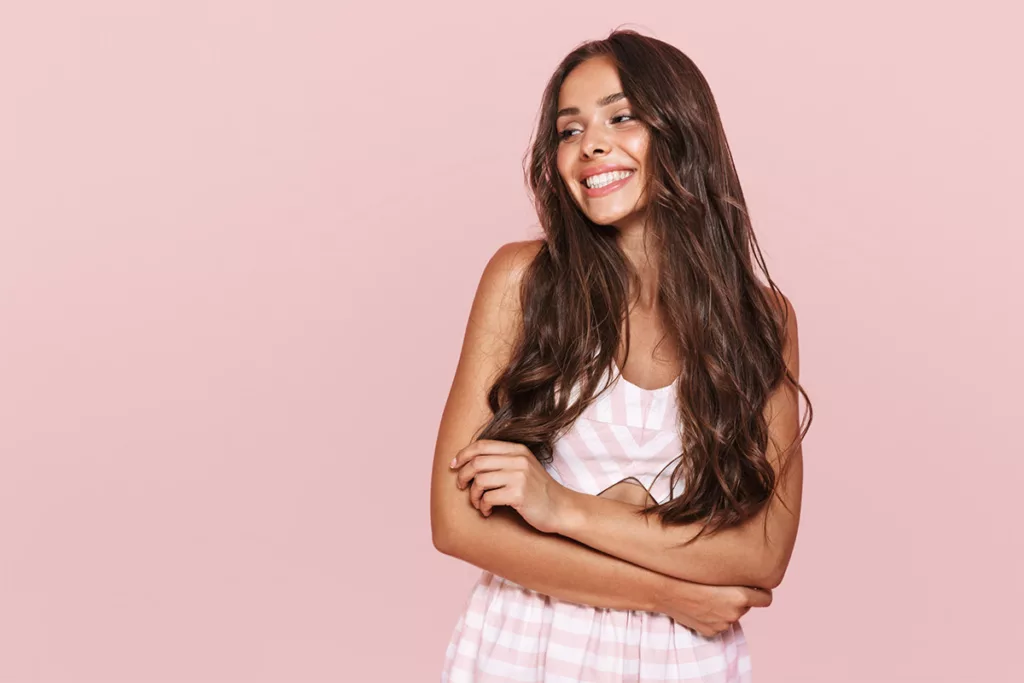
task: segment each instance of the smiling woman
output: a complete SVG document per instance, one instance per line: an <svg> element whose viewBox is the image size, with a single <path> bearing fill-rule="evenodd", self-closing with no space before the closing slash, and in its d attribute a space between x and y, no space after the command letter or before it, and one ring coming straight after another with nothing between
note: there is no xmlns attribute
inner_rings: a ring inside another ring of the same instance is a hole
<svg viewBox="0 0 1024 683"><path fill-rule="evenodd" d="M767 275L708 83L690 59L670 44L629 31L615 31L605 40L587 42L563 59L546 87L527 174L545 239L503 245L489 261L480 281L436 443L431 490L431 520L435 547L483 569L447 646L442 682L520 681L750 681L752 666L740 619L751 607L766 607L785 573L796 539L802 488L802 441L811 419L800 429L798 340L794 308Z"/></svg>
<svg viewBox="0 0 1024 683"><path fill-rule="evenodd" d="M646 175L643 168L649 140L647 129L632 113L631 105L622 90L614 60L608 57L595 57L578 66L565 80L559 93L559 109L556 116L559 144L557 155L557 168L563 181L586 214L598 223L609 223L624 213L635 213L643 210L641 191ZM580 105L562 106L577 101ZM580 145L587 146L582 155ZM591 201L599 198L608 198L602 201Z"/></svg>

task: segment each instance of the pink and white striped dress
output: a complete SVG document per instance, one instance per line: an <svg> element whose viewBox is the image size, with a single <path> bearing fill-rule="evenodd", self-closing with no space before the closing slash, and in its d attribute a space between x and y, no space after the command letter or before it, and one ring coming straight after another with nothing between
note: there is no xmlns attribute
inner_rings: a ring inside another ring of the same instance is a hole
<svg viewBox="0 0 1024 683"><path fill-rule="evenodd" d="M559 600L484 571L469 595L465 611L459 617L446 652L441 683L596 683L694 681L721 683L750 683L751 665L746 639L739 623L714 637L704 638L661 613L600 608ZM669 478L681 448L678 430L676 383L649 391L625 380L617 370L606 374L597 397L565 435L556 441L552 461L546 468L555 480L572 489L594 495L627 478L643 484L659 503L680 492L670 490Z"/></svg>

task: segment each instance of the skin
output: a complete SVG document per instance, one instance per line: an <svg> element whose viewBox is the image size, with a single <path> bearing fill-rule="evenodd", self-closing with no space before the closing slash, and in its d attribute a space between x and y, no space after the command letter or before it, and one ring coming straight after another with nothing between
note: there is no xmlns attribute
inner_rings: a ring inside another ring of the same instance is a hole
<svg viewBox="0 0 1024 683"><path fill-rule="evenodd" d="M652 310L656 298L657 270L644 251L647 198L643 188L647 181L646 159L649 142L648 128L633 115L633 109L624 94L617 70L609 59L600 57L588 60L572 71L565 80L559 93L558 110L576 110L558 117L555 127L560 139L556 159L557 169L564 184L585 215L595 223L614 226L618 232L618 243L627 256L645 277L639 303L642 309ZM636 169L630 182L615 192L601 197L587 197L579 178L582 171L603 164L614 164ZM623 96L603 106L598 101L616 94Z"/></svg>
<svg viewBox="0 0 1024 683"><path fill-rule="evenodd" d="M760 513L743 524L700 539L683 548L674 547L697 536L701 524L662 526L635 515L635 507L643 504L646 491L634 483L620 482L618 495L604 498L580 493L558 484L524 446L498 441L476 441L460 451L449 466L458 471L457 486L470 489L471 503L486 517L496 505L512 506L526 521L539 530L572 538L593 548L676 578L709 583L721 581L770 589L780 584L791 556L797 532L802 489L802 457L799 447L786 454L787 447L796 441L799 431L797 391L784 382L768 400L765 411L770 433L767 456L780 482L780 493L788 508L775 495ZM622 89L615 67L605 58L595 58L579 66L566 79L560 92L558 108L568 113L558 119L557 129L561 140L556 158L559 174L582 211L596 222L615 226L627 254L643 266L641 308L645 299L652 314L636 316L641 338L656 326L657 310L653 307L656 271L643 256L646 204L641 182L628 182L615 192L601 197L588 197L580 179L585 169L610 162L637 169L630 181L643 180L649 136L641 122L632 118L628 100L623 97L610 101ZM798 378L799 370L795 313L790 306L785 354L791 374ZM666 385L676 376L665 377L655 368L646 373ZM781 476L781 467L787 459L792 466L788 476Z"/></svg>
<svg viewBox="0 0 1024 683"><path fill-rule="evenodd" d="M616 68L609 58L599 57L588 60L573 70L564 81L559 94L558 110L571 112L557 117L556 128L560 140L556 160L559 175L578 206L589 219L598 224L614 226L618 232L617 243L641 276L642 284L639 292L633 292L634 302L630 311L630 322L633 333L631 357L627 359L622 352L616 363L629 381L644 388L657 388L670 384L682 369L675 360L676 349L661 323L657 306L658 268L645 249L647 196L643 189L647 182L647 157L649 134L647 127L636 117L629 101L622 93L622 85ZM599 197L588 197L579 176L589 169L606 163L636 169L633 175L623 187L610 194ZM603 105L600 101L621 93L621 98Z"/></svg>
<svg viewBox="0 0 1024 683"><path fill-rule="evenodd" d="M620 482L609 497L588 496L558 484L524 446L500 441L475 441L452 460L460 489L471 485L470 502L485 516L497 505L511 506L533 527L579 541L595 549L678 578L702 583L725 582L771 589L781 582L796 541L802 489L802 458L799 448L792 454L783 453L799 434L797 391L785 383L769 399L764 413L770 428L768 458L779 478L781 499L791 505L786 509L777 496L754 518L683 547L675 547L696 537L700 524L662 526L634 514L646 499L646 489L632 482ZM649 135L644 124L635 117L612 62L601 57L588 60L567 76L559 94L557 128L559 143L556 161L560 177L580 209L595 222L614 226L627 255L641 268L642 285L639 304L631 307L631 321L637 323L641 361L650 368L636 383L647 381L659 387L671 382L679 370L670 361L668 375L643 350L652 346L649 334L658 328L654 294L657 272L643 251L647 201L644 192ZM587 170L607 163L636 170L626 183L607 196L589 197L582 179ZM786 356L794 377L799 377L796 315L791 307ZM780 476L783 459L792 461L791 476ZM624 376L631 371L620 363Z"/></svg>
<svg viewBox="0 0 1024 683"><path fill-rule="evenodd" d="M697 537L701 524L663 526L635 515L635 504L577 492L554 481L536 458L523 445L493 440L477 440L459 452L448 466L457 473L456 486L469 490L471 504L487 517L496 506L510 506L538 530L574 539L593 548L666 575L701 583L726 583L772 589L780 585L792 553L799 521L802 481L802 459L800 447L784 452L798 435L797 393L786 383L771 396L765 409L770 434L767 457L779 480L781 498L788 503L788 510L775 495L759 513L744 523L701 538L682 548L678 545ZM791 310L793 340L787 349L791 371L796 377L795 318ZM789 471L783 477L781 467L788 461Z"/></svg>
<svg viewBox="0 0 1024 683"><path fill-rule="evenodd" d="M475 431L491 417L485 396L490 381L508 362L511 340L521 320L517 294L523 273L541 245L538 241L505 244L488 262L475 298L456 375L442 419L435 455L431 494L431 517L435 546L443 552L465 560L538 592L587 605L661 612L707 637L721 632L753 607L771 605L771 586L781 580L773 563L771 575L748 570L747 553L742 562L714 570L716 554L704 544L685 558L667 555L665 545L682 537L658 535L647 529L641 545L622 542L639 531L624 520L648 497L644 487L625 481L596 496L578 494L555 483L523 445L473 438ZM680 369L671 340L666 339L656 306L657 270L644 251L646 204L644 192L648 130L634 118L627 99L607 100L622 90L617 71L608 59L596 58L578 66L565 80L559 96L558 109L575 109L555 122L561 138L556 161L560 177L581 209L593 222L616 227L620 247L640 273L642 284L629 313L633 336L629 359L621 351L616 363L627 380L644 388L662 387L674 381ZM605 197L588 197L580 184L581 171L606 162L636 169L631 181ZM684 578L686 560L693 559L702 580Z"/></svg>

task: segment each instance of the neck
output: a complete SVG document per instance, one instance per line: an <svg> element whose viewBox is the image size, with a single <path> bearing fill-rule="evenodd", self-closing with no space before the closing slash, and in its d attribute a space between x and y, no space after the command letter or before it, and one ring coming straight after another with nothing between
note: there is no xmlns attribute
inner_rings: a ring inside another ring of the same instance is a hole
<svg viewBox="0 0 1024 683"><path fill-rule="evenodd" d="M640 276L640 292L630 292L631 301L635 301L634 308L644 311L654 311L657 305L659 273L657 261L652 251L652 240L649 232L642 219L617 226L618 232L617 243L629 262Z"/></svg>

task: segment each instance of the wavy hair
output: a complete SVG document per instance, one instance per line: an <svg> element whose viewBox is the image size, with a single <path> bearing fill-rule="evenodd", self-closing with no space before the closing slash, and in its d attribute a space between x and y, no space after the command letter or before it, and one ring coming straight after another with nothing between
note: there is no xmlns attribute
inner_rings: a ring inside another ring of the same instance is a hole
<svg viewBox="0 0 1024 683"><path fill-rule="evenodd" d="M660 504L646 504L639 514L656 514L664 524L703 523L699 536L742 523L759 512L776 489L776 476L765 454L770 431L763 414L768 398L781 381L789 381L807 398L807 394L788 370L783 356L787 308L768 272L751 224L726 137L708 83L691 59L669 43L627 29L613 31L607 38L583 43L562 60L544 90L537 128L523 164L526 182L544 233L543 245L525 272L521 291L522 325L508 364L489 388L488 399L493 416L476 437L524 443L543 464L551 461L554 443L592 402L623 338L629 355L628 292L638 290L641 278L616 242L617 229L590 221L576 204L556 170L556 115L560 86L571 71L589 58L608 57L614 62L634 115L649 129L646 236L653 244L659 274L658 297L666 331L677 339L682 369L677 387L682 451L670 478L670 491L683 479L682 493ZM760 266L775 297L768 294L753 272L754 260ZM792 449L806 434L813 413L807 400L807 422ZM565 388L581 386L577 401Z"/></svg>

